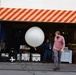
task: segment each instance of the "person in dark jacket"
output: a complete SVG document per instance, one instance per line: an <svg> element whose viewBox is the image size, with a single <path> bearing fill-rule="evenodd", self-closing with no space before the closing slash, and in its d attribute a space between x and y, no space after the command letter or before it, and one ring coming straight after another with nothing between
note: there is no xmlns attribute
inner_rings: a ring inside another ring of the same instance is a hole
<svg viewBox="0 0 76 75"><path fill-rule="evenodd" d="M44 50L45 48L44 53L44 57L43 58L44 62L50 62L51 61L52 53L52 43L48 40L50 39L47 39L45 44L44 45Z"/></svg>

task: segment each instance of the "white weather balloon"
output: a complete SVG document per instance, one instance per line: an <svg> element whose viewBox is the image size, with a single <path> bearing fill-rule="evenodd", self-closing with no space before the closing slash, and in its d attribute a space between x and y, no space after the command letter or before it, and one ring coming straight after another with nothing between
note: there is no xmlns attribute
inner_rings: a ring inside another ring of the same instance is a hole
<svg viewBox="0 0 76 75"><path fill-rule="evenodd" d="M45 37L44 33L40 28L35 26L36 27L32 27L26 32L25 37L25 39L27 43L28 44L33 47L36 47L41 45L44 41Z"/></svg>

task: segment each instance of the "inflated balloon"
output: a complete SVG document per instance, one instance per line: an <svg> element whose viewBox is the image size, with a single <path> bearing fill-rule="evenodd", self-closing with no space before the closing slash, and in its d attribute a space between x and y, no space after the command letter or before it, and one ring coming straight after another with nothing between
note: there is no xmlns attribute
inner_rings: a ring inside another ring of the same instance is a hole
<svg viewBox="0 0 76 75"><path fill-rule="evenodd" d="M36 47L41 45L44 41L45 37L44 33L40 28L35 26L36 27L32 27L26 32L25 37L25 39L27 43L28 44L33 47Z"/></svg>

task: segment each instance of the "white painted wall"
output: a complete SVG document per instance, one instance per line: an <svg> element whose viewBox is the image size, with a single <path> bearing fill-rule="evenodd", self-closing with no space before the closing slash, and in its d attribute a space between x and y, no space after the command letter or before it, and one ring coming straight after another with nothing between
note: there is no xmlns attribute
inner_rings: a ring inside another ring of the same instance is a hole
<svg viewBox="0 0 76 75"><path fill-rule="evenodd" d="M76 0L1 0L1 7L15 8L24 8L37 9L52 9L55 10L53 9L60 10L76 10Z"/></svg>

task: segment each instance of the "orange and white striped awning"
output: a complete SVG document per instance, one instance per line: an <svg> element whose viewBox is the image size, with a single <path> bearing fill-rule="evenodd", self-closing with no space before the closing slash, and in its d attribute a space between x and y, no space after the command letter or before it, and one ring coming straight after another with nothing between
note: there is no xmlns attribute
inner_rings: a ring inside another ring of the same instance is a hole
<svg viewBox="0 0 76 75"><path fill-rule="evenodd" d="M15 21L22 21L35 22L54 22L67 23L76 23L76 11L61 10L48 10L34 9L24 9L20 8L22 9L18 8L0 8L0 19L2 20Z"/></svg>

